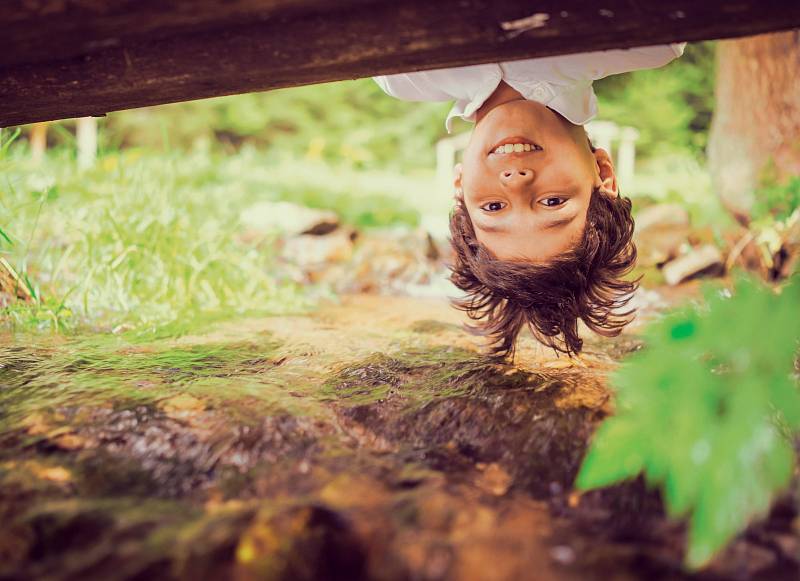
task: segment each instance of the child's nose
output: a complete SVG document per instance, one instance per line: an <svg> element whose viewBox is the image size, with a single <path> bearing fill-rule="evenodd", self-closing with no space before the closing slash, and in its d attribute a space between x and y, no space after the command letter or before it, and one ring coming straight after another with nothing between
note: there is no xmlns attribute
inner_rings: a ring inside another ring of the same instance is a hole
<svg viewBox="0 0 800 581"><path fill-rule="evenodd" d="M532 169L526 168L521 169L508 169L501 171L500 176L499 176L502 183L508 186L513 186L526 185L532 182L534 178L534 173Z"/></svg>

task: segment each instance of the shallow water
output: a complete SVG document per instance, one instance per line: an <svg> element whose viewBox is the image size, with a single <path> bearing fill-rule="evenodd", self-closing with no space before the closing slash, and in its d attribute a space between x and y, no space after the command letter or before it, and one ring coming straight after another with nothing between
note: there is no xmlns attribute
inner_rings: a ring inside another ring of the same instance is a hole
<svg viewBox="0 0 800 581"><path fill-rule="evenodd" d="M148 342L112 335L64 339L7 336L0 346L0 519L0 579L494 579L681 578L682 528L664 518L660 500L639 482L578 496L571 485L591 434L612 406L604 378L617 359L640 345L633 335L591 344L580 360L556 359L525 339L514 367L480 356L473 341L460 328L461 316L441 301L353 297L311 315L230 321L194 335ZM784 530L793 509L781 504L762 530L764 542L741 540L703 576L710 578L796 578L798 564L780 549L765 549L779 534L788 548L796 539Z"/></svg>

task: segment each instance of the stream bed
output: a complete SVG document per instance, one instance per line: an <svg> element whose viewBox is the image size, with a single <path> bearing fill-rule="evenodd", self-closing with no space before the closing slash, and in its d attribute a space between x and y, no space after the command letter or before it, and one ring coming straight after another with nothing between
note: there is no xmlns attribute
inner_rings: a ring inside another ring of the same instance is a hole
<svg viewBox="0 0 800 581"><path fill-rule="evenodd" d="M473 339L462 331L460 315L440 300L355 296L308 315L231 321L180 339L139 339L122 334L63 338L3 336L0 348L0 580L223 580L266 580L701 579L800 579L800 539L792 524L798 518L795 497L781 498L767 520L754 524L703 572L691 574L682 569L684 526L665 517L659 494L638 481L580 495L571 487L594 429L614 408L606 377L622 357L642 346L633 333L611 340L590 340L580 360L556 358L525 338L514 366L480 356Z"/></svg>

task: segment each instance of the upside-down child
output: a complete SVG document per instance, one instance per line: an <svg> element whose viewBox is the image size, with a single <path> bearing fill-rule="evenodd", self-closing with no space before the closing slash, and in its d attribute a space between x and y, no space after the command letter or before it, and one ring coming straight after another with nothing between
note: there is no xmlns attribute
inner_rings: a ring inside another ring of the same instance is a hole
<svg viewBox="0 0 800 581"><path fill-rule="evenodd" d="M489 338L494 354L511 357L520 330L527 324L539 342L571 355L582 349L577 323L580 318L593 331L608 336L617 335L632 318L632 310L623 310L638 283L624 279L636 260L630 199L620 196L610 154L591 145L583 126L598 113L592 81L614 74L662 66L683 54L684 43L623 50L604 51L375 77L382 90L397 98L416 101L456 101L446 120L448 132L455 116L476 123L460 164L456 166L454 183L456 204L450 218L451 243L456 253L450 280L467 294L453 303L478 322L472 330Z"/></svg>

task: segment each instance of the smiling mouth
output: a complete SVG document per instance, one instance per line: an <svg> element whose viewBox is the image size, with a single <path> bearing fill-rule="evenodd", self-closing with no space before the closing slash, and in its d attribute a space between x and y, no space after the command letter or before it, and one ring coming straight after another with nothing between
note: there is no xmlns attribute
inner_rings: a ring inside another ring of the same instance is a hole
<svg viewBox="0 0 800 581"><path fill-rule="evenodd" d="M499 154L522 153L536 151L541 151L542 149L539 145L528 139L519 137L509 137L493 145L488 155L495 154Z"/></svg>

